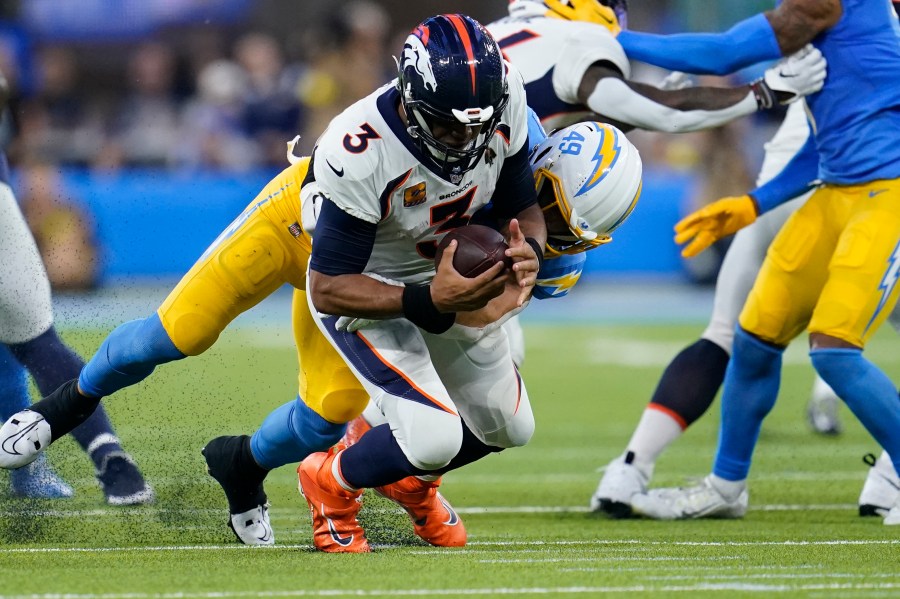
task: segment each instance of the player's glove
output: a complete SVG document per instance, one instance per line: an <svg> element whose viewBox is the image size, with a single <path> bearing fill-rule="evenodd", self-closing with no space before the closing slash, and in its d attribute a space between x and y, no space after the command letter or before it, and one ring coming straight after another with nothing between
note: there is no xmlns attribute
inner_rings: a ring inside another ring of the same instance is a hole
<svg viewBox="0 0 900 599"><path fill-rule="evenodd" d="M344 316L342 316L337 319L335 326L336 330L352 333L365 328L375 323L380 322L379 320Z"/></svg>
<svg viewBox="0 0 900 599"><path fill-rule="evenodd" d="M751 88L754 93L759 109L767 109L772 107L776 104L789 104L804 96L819 91L823 86L827 72L827 63L821 51L809 44L798 52L782 60L774 66L766 70L763 77L751 84Z"/></svg>
<svg viewBox="0 0 900 599"><path fill-rule="evenodd" d="M710 204L698 210L684 218L675 225L675 242L680 245L690 242L682 251L681 255L687 259L695 256L723 237L727 236L752 223L756 220L758 211L755 203L749 195L737 197L726 197Z"/></svg>

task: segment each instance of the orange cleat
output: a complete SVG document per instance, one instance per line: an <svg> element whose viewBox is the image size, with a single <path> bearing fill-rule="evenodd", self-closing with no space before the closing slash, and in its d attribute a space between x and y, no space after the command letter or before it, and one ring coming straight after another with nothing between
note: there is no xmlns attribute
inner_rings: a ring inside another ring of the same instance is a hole
<svg viewBox="0 0 900 599"><path fill-rule="evenodd" d="M395 483L375 488L376 492L400 505L409 515L413 523L415 534L432 545L442 547L461 547L466 544L467 536L465 527L461 519L450 504L437 490L441 479L429 483L411 475Z"/></svg>
<svg viewBox="0 0 900 599"><path fill-rule="evenodd" d="M339 443L340 443L348 447L357 443L359 440L371 427L368 423L362 416L359 416L348 423L347 430Z"/></svg>
<svg viewBox="0 0 900 599"><path fill-rule="evenodd" d="M344 448L333 448L328 452L318 452L310 455L298 466L299 482L299 489L309 505L314 531L313 541L316 549L324 552L341 553L362 553L371 551L363 530L356 517L361 508L362 490L350 493L338 483L332 472L332 465Z"/></svg>

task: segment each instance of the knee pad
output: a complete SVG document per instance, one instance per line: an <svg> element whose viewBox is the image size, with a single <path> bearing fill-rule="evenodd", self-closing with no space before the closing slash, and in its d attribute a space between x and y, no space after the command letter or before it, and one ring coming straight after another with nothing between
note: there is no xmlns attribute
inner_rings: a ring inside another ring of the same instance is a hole
<svg viewBox="0 0 900 599"><path fill-rule="evenodd" d="M462 446L463 434L462 422L459 416L410 402L406 402L397 410L403 415L408 412L411 418L402 418L399 429L394 421L390 423L398 443L404 454L412 465L424 471L434 471L446 466L457 454Z"/></svg>

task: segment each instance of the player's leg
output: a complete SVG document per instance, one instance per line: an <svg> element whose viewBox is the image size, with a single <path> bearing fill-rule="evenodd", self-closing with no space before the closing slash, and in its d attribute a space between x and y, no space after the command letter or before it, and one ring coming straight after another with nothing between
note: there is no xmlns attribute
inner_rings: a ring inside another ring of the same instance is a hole
<svg viewBox="0 0 900 599"><path fill-rule="evenodd" d="M755 223L737 234L727 252L717 280L711 319L700 339L681 351L666 368L623 454L609 463L591 500L591 510L604 512L614 517L628 516L631 512L630 499L634 494L646 492L657 459L665 449L681 436L685 430L705 413L713 401L723 381L732 346L736 322L771 241L786 219L806 198L799 198L766 214Z"/></svg>
<svg viewBox="0 0 900 599"><path fill-rule="evenodd" d="M360 413L368 401L368 396L346 364L317 327L310 314L305 292L295 289L292 304L292 319L299 364L299 392L296 398L273 411L252 436L227 436L214 439L207 444L203 451L210 474L221 484L228 501L230 526L240 541L246 544L274 544L274 534L269 523L267 501L263 483L269 471L285 464L296 464L312 453L326 450L340 439L346 427L345 423Z"/></svg>
<svg viewBox="0 0 900 599"><path fill-rule="evenodd" d="M845 402L853 413L894 460L895 471L900 469L900 411L900 406L895 385L876 365L865 358L862 351L867 341L892 311L897 301L898 262L900 258L900 211L896 207L900 192L900 180L835 188L831 190L832 204L842 208L846 204L849 214L830 265L830 275L810 323L810 356L817 371ZM900 508L897 508L897 523L900 523ZM886 523L894 523L889 512Z"/></svg>
<svg viewBox="0 0 900 599"><path fill-rule="evenodd" d="M870 467L858 500L859 512L860 516L885 516L900 496L900 479L887 452L883 451L877 460L870 453L863 459ZM900 332L900 301L887 319L896 332Z"/></svg>
<svg viewBox="0 0 900 599"><path fill-rule="evenodd" d="M0 219L4 232L0 242L0 252L7 260L0 286L0 341L5 343L15 360L32 375L41 394L47 395L77 375L83 365L81 359L60 340L53 325L52 305L50 284L37 247L8 185L0 184ZM76 440L92 460L107 501L114 504L146 503L153 499L153 494L131 457L123 450L104 410L96 409L76 431ZM5 414L3 420L29 407L24 405L21 409Z"/></svg>
<svg viewBox="0 0 900 599"><path fill-rule="evenodd" d="M837 229L824 227L829 215L828 196L821 190L789 218L773 242L741 314L735 336L731 358L724 380L719 442L712 473L697 486L679 490L657 490L632 498L635 510L654 518L667 519L707 517L742 517L747 507L746 480L762 422L776 402L780 381L781 359L784 347L804 329L828 274L828 261L837 240Z"/></svg>
<svg viewBox="0 0 900 599"><path fill-rule="evenodd" d="M76 379L70 380L36 404L14 424L9 422L1 429L3 438L17 434L26 427L33 426L32 433L23 436L20 445L24 453L6 461L5 467L15 467L32 459L40 450L26 442L33 437L43 448L88 418L103 397L141 381L152 373L156 366L203 352L213 344L224 329L235 317L254 306L286 282L302 286L305 280L303 260L309 256L309 238L295 235L255 204L251 204L188 272L153 315L121 325L110 334ZM270 187L281 180L276 178Z"/></svg>
<svg viewBox="0 0 900 599"><path fill-rule="evenodd" d="M20 497L50 499L71 497L74 493L71 487L51 468L46 456L42 455L39 459L24 467L10 472L10 490L12 496ZM31 403L26 371L14 358L5 345L0 345L0 389L4 390L0 398L0 419L4 420L13 414L28 407Z"/></svg>
<svg viewBox="0 0 900 599"><path fill-rule="evenodd" d="M368 544L356 518L362 487L377 487L396 482L408 476L425 474L447 465L461 450L463 439L462 423L456 408L436 372L420 330L404 319L386 321L355 333L338 332L334 327L336 318L314 314L317 323L351 368L357 378L385 415L390 424L377 427L362 437L356 445L329 454L317 453L307 458L299 468L301 487L313 513L315 544L320 550L337 552L368 551Z"/></svg>

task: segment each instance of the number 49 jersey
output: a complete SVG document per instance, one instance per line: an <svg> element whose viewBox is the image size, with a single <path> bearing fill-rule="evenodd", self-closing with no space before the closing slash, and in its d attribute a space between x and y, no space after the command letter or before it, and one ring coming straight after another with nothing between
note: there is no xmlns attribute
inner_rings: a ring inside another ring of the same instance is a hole
<svg viewBox="0 0 900 599"><path fill-rule="evenodd" d="M446 232L468 223L472 215L491 200L504 161L527 144L527 115L523 83L519 73L510 67L508 74L510 99L500 123L483 156L473 169L456 176L444 175L415 145L399 115L400 95L394 83L386 85L351 106L333 120L317 142L313 157L314 181L306 181L300 195L305 206L315 194L320 194L354 217L377 224L376 240L364 272L411 284L427 283L434 275L434 260L437 244Z"/></svg>

